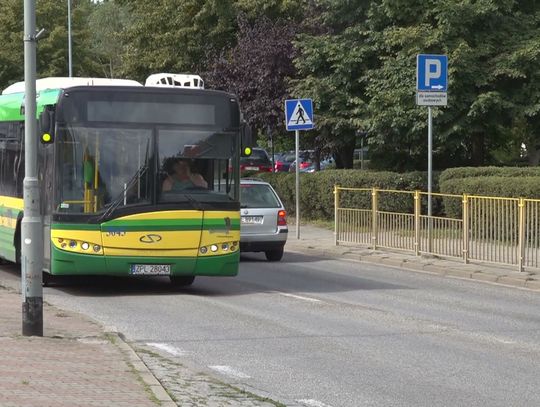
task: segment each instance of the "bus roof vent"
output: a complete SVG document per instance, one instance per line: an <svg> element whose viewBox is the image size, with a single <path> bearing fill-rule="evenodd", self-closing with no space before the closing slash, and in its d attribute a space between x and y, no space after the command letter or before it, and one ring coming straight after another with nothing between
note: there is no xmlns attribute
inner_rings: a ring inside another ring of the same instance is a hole
<svg viewBox="0 0 540 407"><path fill-rule="evenodd" d="M161 73L151 75L146 79L145 86L172 87L185 88L200 89L204 89L204 82L199 75L181 74Z"/></svg>

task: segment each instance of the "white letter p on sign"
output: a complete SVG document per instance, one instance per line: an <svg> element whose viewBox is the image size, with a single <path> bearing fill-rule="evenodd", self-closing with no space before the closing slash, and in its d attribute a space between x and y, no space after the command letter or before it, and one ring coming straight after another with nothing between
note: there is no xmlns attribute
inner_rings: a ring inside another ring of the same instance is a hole
<svg viewBox="0 0 540 407"><path fill-rule="evenodd" d="M430 59L426 58L425 61L425 86L429 88L431 79L438 79L441 75L441 61L437 59ZM435 66L434 70L431 68Z"/></svg>

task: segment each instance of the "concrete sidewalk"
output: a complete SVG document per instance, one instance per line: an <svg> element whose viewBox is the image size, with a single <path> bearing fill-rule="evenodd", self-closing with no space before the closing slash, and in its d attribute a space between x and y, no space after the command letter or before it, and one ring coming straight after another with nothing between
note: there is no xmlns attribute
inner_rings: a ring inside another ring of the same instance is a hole
<svg viewBox="0 0 540 407"><path fill-rule="evenodd" d="M7 407L111 406L109 407L158 406L168 407L176 405L130 347L116 333L104 333L102 327L78 314L60 310L45 303L44 308L44 337L21 337L22 328L21 295L12 289L0 287L0 406Z"/></svg>
<svg viewBox="0 0 540 407"><path fill-rule="evenodd" d="M479 262L466 264L458 259L451 259L434 256L416 256L412 253L388 250L372 250L368 247L357 245L335 245L333 231L314 226L300 224L300 240L296 239L296 225L289 225L289 236L285 247L285 251L297 252L324 257L343 258L395 267L403 269L441 275L487 282L540 291L540 274L536 271L517 272L516 267Z"/></svg>

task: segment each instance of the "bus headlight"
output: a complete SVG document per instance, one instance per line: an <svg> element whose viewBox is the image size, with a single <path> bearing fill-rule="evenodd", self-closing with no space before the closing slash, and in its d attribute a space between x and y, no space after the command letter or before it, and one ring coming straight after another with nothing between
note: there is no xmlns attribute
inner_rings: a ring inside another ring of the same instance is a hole
<svg viewBox="0 0 540 407"><path fill-rule="evenodd" d="M215 244L214 244L210 246L210 250L213 252L216 252L218 250L218 246Z"/></svg>

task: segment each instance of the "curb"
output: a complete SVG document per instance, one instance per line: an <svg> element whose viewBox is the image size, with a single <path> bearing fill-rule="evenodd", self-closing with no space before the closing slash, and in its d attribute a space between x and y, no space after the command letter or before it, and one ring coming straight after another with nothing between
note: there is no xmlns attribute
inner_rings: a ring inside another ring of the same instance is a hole
<svg viewBox="0 0 540 407"><path fill-rule="evenodd" d="M368 255L356 254L349 251L342 253L323 248L321 249L311 246L307 248L297 246L286 248L288 252L313 255L317 255L331 258L352 260L375 265L383 265L397 269L442 276L442 277L455 278L465 280L472 280L476 282L491 284L527 290L527 291L540 292L540 280L530 279L522 279L511 276L490 274L477 269L475 270L460 269L458 263L451 266L442 266L434 263L438 260L434 259L429 263L423 263L412 261L409 259L398 259L382 254L381 256L371 257Z"/></svg>
<svg viewBox="0 0 540 407"><path fill-rule="evenodd" d="M167 391L151 372L127 341L122 333L117 331L112 328L110 328L105 331L105 335L110 335L114 337L113 343L119 348L126 357L129 363L138 374L142 381L150 390L161 407L177 407L177 405L169 395Z"/></svg>

